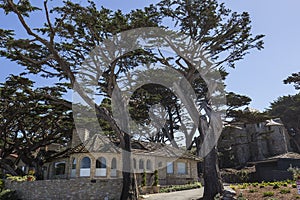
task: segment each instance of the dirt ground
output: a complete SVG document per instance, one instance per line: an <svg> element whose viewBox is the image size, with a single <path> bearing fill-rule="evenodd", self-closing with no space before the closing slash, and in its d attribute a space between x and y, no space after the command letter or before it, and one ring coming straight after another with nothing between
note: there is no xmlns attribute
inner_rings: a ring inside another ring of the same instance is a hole
<svg viewBox="0 0 300 200"><path fill-rule="evenodd" d="M277 188L273 186L264 186L262 187L259 185L256 186L250 185L244 188L242 187L238 187L234 189L237 193L237 198L240 194L240 196L243 196L238 199L241 200L295 200L299 199L300 200L300 196L298 193L297 188L293 188L291 183L286 186L281 185Z"/></svg>

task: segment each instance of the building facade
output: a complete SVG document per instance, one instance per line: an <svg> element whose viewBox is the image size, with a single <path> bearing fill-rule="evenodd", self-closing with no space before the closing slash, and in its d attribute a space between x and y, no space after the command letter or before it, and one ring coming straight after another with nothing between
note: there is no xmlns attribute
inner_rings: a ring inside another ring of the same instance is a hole
<svg viewBox="0 0 300 200"><path fill-rule="evenodd" d="M83 137L79 137L76 131L74 131L70 149L60 156L44 165L44 179L76 179L80 178L99 179L118 179L122 178L122 169L123 167L122 152L118 144L110 142L104 135L96 134L90 137L88 132L84 130ZM140 184L142 180L142 175L145 171L147 175L147 185L151 185L154 179L153 175L155 170L158 170L159 182L161 185L172 184L183 184L196 181L198 180L197 167L198 158L187 152L167 145L147 142L133 141L131 159L132 170L136 175L138 183ZM79 138L83 138L83 142Z"/></svg>

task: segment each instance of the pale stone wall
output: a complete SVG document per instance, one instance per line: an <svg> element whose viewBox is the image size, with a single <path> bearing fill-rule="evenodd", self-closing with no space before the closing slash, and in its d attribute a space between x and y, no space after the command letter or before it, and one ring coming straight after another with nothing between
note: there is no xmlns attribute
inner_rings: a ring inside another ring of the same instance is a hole
<svg viewBox="0 0 300 200"><path fill-rule="evenodd" d="M16 190L22 200L79 200L83 200L87 199L92 200L103 200L107 194L110 200L116 199L115 200L119 199L121 193L122 187L122 179L100 180L99 179L91 181L91 179L87 178L78 178L80 179L62 180L48 180L28 182L18 182L6 181L5 184L6 187L12 190Z"/></svg>

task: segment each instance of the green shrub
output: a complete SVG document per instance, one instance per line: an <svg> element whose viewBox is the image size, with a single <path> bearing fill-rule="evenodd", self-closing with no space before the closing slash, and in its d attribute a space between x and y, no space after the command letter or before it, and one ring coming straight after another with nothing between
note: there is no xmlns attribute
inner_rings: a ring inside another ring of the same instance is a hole
<svg viewBox="0 0 300 200"><path fill-rule="evenodd" d="M252 183L253 188L254 187L257 187L259 185L256 181L255 183Z"/></svg>
<svg viewBox="0 0 300 200"><path fill-rule="evenodd" d="M158 179L159 181L158 174L158 170L155 170L154 173L154 181L152 185L154 186L158 186L159 182Z"/></svg>
<svg viewBox="0 0 300 200"><path fill-rule="evenodd" d="M290 193L290 189L281 189L280 192L281 194L285 194Z"/></svg>
<svg viewBox="0 0 300 200"><path fill-rule="evenodd" d="M297 188L297 185L296 184L292 184L292 188Z"/></svg>
<svg viewBox="0 0 300 200"><path fill-rule="evenodd" d="M276 183L273 185L273 189L277 189L281 187L278 185L280 184Z"/></svg>
<svg viewBox="0 0 300 200"><path fill-rule="evenodd" d="M0 193L5 187L5 183L1 178L0 181Z"/></svg>
<svg viewBox="0 0 300 200"><path fill-rule="evenodd" d="M243 194L241 192L237 198L237 200L247 200L244 196L243 198Z"/></svg>
<svg viewBox="0 0 300 200"><path fill-rule="evenodd" d="M32 175L18 176L12 176L8 174L7 175L7 179L10 180L19 182L30 181L35 181L36 179L36 177Z"/></svg>
<svg viewBox="0 0 300 200"><path fill-rule="evenodd" d="M251 189L250 188L249 193L254 193L259 191L256 189Z"/></svg>
<svg viewBox="0 0 300 200"><path fill-rule="evenodd" d="M195 183L183 185L174 185L173 187L173 185L161 188L160 189L160 193L172 192L176 191L187 190L192 189L201 188L202 186L200 182L195 182Z"/></svg>
<svg viewBox="0 0 300 200"><path fill-rule="evenodd" d="M229 187L234 190L238 189L237 188L237 186L231 185Z"/></svg>
<svg viewBox="0 0 300 200"><path fill-rule="evenodd" d="M270 191L265 192L263 193L263 197L269 197L274 196L274 192Z"/></svg>
<svg viewBox="0 0 300 200"><path fill-rule="evenodd" d="M18 196L17 195L16 191L11 191L13 190L5 189L7 190L3 190L0 194L0 200L19 200Z"/></svg>
<svg viewBox="0 0 300 200"><path fill-rule="evenodd" d="M142 175L142 184L141 182L142 186L146 186L146 172L144 171Z"/></svg>

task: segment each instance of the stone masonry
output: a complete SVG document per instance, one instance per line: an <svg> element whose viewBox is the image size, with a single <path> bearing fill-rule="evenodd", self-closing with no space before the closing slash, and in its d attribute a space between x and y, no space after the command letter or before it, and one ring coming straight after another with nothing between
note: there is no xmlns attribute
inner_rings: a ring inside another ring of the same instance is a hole
<svg viewBox="0 0 300 200"><path fill-rule="evenodd" d="M28 182L18 182L6 180L5 185L7 189L16 190L18 195L24 200L81 200L103 200L107 196L109 200L118 200L121 193L122 187L122 179L93 180L86 178L81 178L77 179L66 180L62 179L58 180L48 180Z"/></svg>

